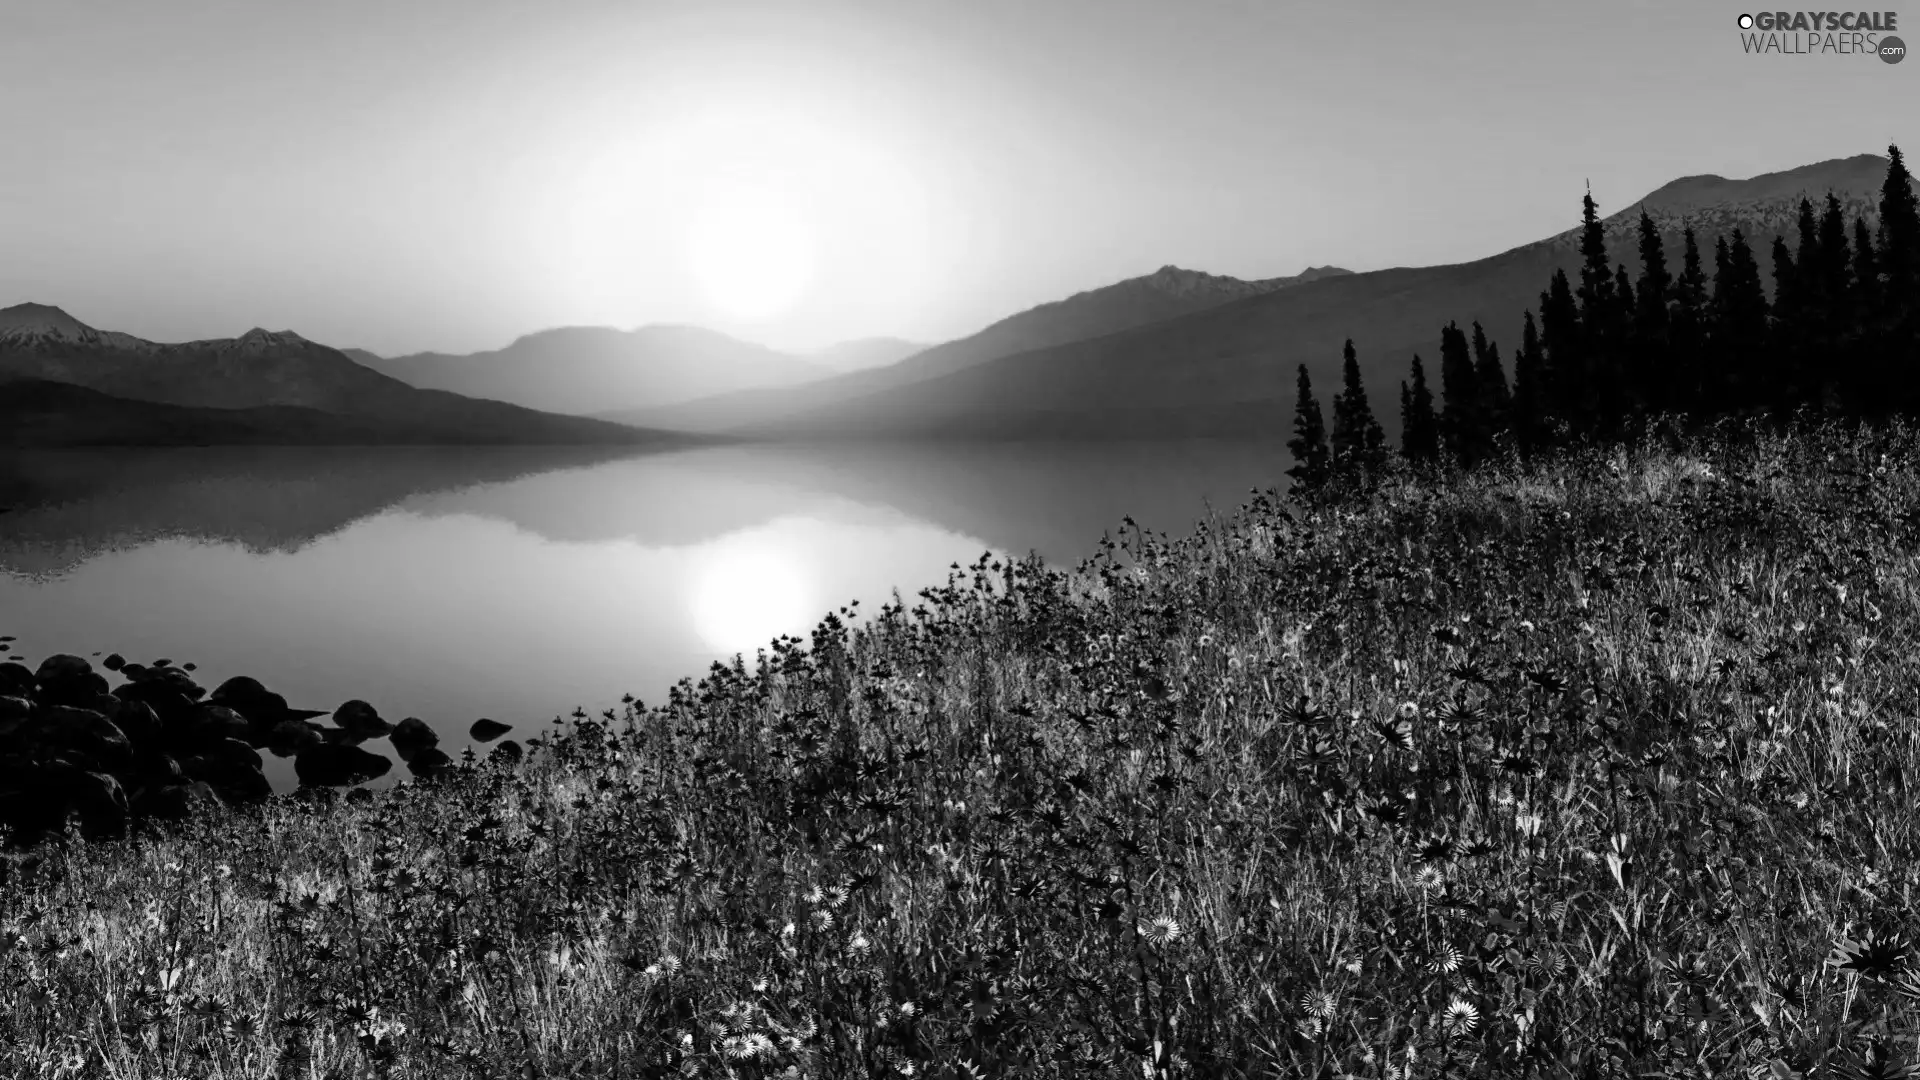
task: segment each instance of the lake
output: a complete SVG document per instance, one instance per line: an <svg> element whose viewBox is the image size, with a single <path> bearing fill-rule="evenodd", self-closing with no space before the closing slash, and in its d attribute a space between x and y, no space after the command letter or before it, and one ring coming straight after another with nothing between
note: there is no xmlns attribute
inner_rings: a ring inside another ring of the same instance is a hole
<svg viewBox="0 0 1920 1080"><path fill-rule="evenodd" d="M16 635L10 655L33 664L54 651L197 663L196 679L210 689L231 675L253 675L299 708L326 709L362 697L389 720L420 716L458 759L472 720L485 715L514 725L511 739L541 734L554 716L617 706L623 693L659 704L672 684L742 652L748 659L782 633L805 637L824 614L857 598L864 613L945 581L950 564L1035 550L1051 565L1077 564L1128 514L1147 529L1184 535L1212 506L1223 514L1282 481L1287 453L1278 441L1187 441L1162 443L734 446L665 453L549 448L442 448L77 450L0 453L0 611L0 634ZM267 757L277 791L294 786L290 760ZM406 776L397 766L376 787ZM392 754L384 738L366 748Z"/></svg>

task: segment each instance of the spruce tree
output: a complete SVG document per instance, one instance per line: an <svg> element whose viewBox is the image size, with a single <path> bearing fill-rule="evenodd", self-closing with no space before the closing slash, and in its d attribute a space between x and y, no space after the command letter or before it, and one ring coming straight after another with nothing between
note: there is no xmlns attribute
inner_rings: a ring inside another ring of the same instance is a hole
<svg viewBox="0 0 1920 1080"><path fill-rule="evenodd" d="M1480 407L1481 393L1466 336L1453 322L1442 330L1441 351L1443 405L1440 420L1441 437L1449 458L1470 470L1481 458L1486 435L1485 420Z"/></svg>
<svg viewBox="0 0 1920 1080"><path fill-rule="evenodd" d="M1752 366L1764 404L1779 410L1801 399L1804 392L1801 360L1804 355L1811 307L1803 278L1807 276L1797 264L1784 237L1775 235L1771 249L1775 294L1764 357L1757 357Z"/></svg>
<svg viewBox="0 0 1920 1080"><path fill-rule="evenodd" d="M1879 203L1880 223L1880 241L1875 246L1883 290L1881 299L1892 321L1896 321L1920 302L1920 203L1898 146L1890 144L1888 151L1890 160Z"/></svg>
<svg viewBox="0 0 1920 1080"><path fill-rule="evenodd" d="M1483 424L1488 434L1512 430L1512 397L1507 378L1501 363L1498 345L1489 341L1480 323L1476 320L1472 324L1473 335L1471 341L1476 383L1480 394L1479 408Z"/></svg>
<svg viewBox="0 0 1920 1080"><path fill-rule="evenodd" d="M1512 428L1523 455L1530 457L1544 447L1546 434L1545 418L1543 411L1545 360L1533 312L1529 309L1524 316L1521 349L1515 356L1515 369L1513 387Z"/></svg>
<svg viewBox="0 0 1920 1080"><path fill-rule="evenodd" d="M1416 353L1411 360L1411 387L1403 382L1402 411L1402 453L1410 462L1435 462L1439 456L1439 438L1433 398L1426 379L1421 358Z"/></svg>
<svg viewBox="0 0 1920 1080"><path fill-rule="evenodd" d="M1586 348L1578 310L1567 275L1563 269L1556 269L1547 290L1541 294L1541 337L1547 364L1543 384L1542 416L1562 419L1576 431L1586 430L1587 394L1583 354Z"/></svg>
<svg viewBox="0 0 1920 1080"><path fill-rule="evenodd" d="M1286 472L1294 480L1294 491L1299 492L1312 492L1324 486L1330 475L1330 467L1327 435L1321 408L1313 393L1307 367L1303 364L1298 366L1296 408L1293 424L1294 435L1286 444L1295 462Z"/></svg>
<svg viewBox="0 0 1920 1080"><path fill-rule="evenodd" d="M1768 344L1769 307L1757 262L1742 230L1736 227L1727 248L1726 272L1729 278L1723 291L1716 280L1716 297L1725 348L1719 353L1731 382L1731 397L1735 408L1746 409L1761 405L1765 401L1763 380L1768 368L1764 353Z"/></svg>
<svg viewBox="0 0 1920 1080"><path fill-rule="evenodd" d="M1360 477L1377 472L1384 443L1384 435L1371 409L1362 379L1352 338L1346 340L1343 352L1343 389L1335 399L1334 422L1331 440L1332 465L1336 473Z"/></svg>
<svg viewBox="0 0 1920 1080"><path fill-rule="evenodd" d="M1655 411L1667 411L1677 407L1671 378L1669 344L1670 322L1668 304L1674 290L1674 283L1667 266L1662 238L1652 219L1642 210L1639 223L1639 251L1642 269L1636 290L1634 376L1646 407Z"/></svg>
<svg viewBox="0 0 1920 1080"><path fill-rule="evenodd" d="M1878 313L1880 304L1880 274L1876 247L1864 217L1856 214L1853 233L1853 268L1854 308L1857 318L1864 324Z"/></svg>
<svg viewBox="0 0 1920 1080"><path fill-rule="evenodd" d="M1810 199L1803 196L1798 208L1796 223L1796 243L1793 261L1796 271L1795 283L1799 294L1796 298L1800 309L1794 313L1804 344L1816 341L1822 337L1830 303L1825 291L1829 275L1822 254L1819 222Z"/></svg>
<svg viewBox="0 0 1920 1080"><path fill-rule="evenodd" d="M1731 296L1734 285L1734 275L1731 269L1730 247L1725 235L1715 239L1714 272L1707 319L1709 340L1704 354L1703 389L1703 407L1707 415L1718 415L1734 409L1734 348L1729 311L1733 304Z"/></svg>
<svg viewBox="0 0 1920 1080"><path fill-rule="evenodd" d="M1708 290L1696 235L1690 226L1684 232L1683 267L1672 288L1672 308L1669 332L1673 407L1691 416L1700 414L1705 401L1702 379L1705 372Z"/></svg>
<svg viewBox="0 0 1920 1080"><path fill-rule="evenodd" d="M1825 308L1821 329L1821 339L1828 342L1851 337L1854 318L1853 261L1842 205L1838 197L1829 191L1819 225L1817 246L1821 280L1820 291Z"/></svg>

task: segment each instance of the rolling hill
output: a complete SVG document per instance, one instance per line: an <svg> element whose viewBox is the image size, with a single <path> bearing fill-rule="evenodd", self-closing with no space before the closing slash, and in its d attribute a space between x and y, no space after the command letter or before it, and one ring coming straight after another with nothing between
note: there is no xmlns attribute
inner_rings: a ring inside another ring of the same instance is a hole
<svg viewBox="0 0 1920 1080"><path fill-rule="evenodd" d="M727 430L753 437L814 440L857 438L1108 438L1272 432L1290 422L1295 365L1306 363L1325 403L1336 384L1342 343L1354 338L1376 416L1397 436L1397 389L1416 350L1426 356L1435 380L1439 331L1449 320L1482 322L1510 358L1525 309L1534 308L1555 267L1578 271L1577 229L1470 263L1339 275L1257 294L1117 333L1025 351L929 377L901 378L920 356L892 368L893 382L873 379L862 393L828 401L799 401L789 412L744 417ZM1762 254L1774 234L1791 231L1802 194L1821 202L1829 189L1870 222L1887 159L1865 154L1743 180L1700 175L1676 180L1605 219L1615 261L1638 263L1630 243L1643 205L1667 235L1669 264L1678 269L1681 228L1695 227L1710 261L1714 234L1740 226Z"/></svg>
<svg viewBox="0 0 1920 1080"><path fill-rule="evenodd" d="M525 335L503 349L467 355L424 353L388 359L361 351L362 364L413 386L499 400L553 412L584 414L616 409L653 408L712 395L753 388L783 388L833 375L835 367L694 327L660 325L625 331L607 327L566 327Z"/></svg>
<svg viewBox="0 0 1920 1080"><path fill-rule="evenodd" d="M1289 291L1350 273L1337 267L1312 267L1296 276L1250 281L1169 266L1154 272L1042 305L1003 319L968 337L920 350L893 364L777 391L749 391L713 397L665 408L603 411L593 415L621 422L693 431L714 432L750 428L813 409L820 409L966 369L990 360L1141 327L1252 297Z"/></svg>

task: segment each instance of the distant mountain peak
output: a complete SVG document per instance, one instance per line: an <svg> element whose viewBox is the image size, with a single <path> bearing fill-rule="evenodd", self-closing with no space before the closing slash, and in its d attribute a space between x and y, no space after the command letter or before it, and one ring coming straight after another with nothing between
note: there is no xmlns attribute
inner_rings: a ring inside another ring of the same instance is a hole
<svg viewBox="0 0 1920 1080"><path fill-rule="evenodd" d="M0 309L0 336L37 336L61 338L77 341L90 340L90 335L97 335L97 331L76 319L57 306L27 302Z"/></svg>

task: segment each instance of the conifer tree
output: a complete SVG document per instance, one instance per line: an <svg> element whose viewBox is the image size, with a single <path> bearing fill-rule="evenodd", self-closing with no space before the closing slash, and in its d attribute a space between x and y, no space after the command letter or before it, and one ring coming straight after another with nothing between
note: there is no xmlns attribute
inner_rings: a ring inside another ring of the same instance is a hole
<svg viewBox="0 0 1920 1080"><path fill-rule="evenodd" d="M1442 330L1441 351L1443 405L1440 420L1440 432L1448 457L1464 468L1471 469L1481 458L1486 434L1484 417L1480 408L1481 394L1466 336L1453 322Z"/></svg>
<svg viewBox="0 0 1920 1080"><path fill-rule="evenodd" d="M1674 290L1673 279L1668 269L1661 235L1649 215L1643 209L1639 223L1639 250L1642 272L1636 289L1634 379L1646 407L1657 412L1677 408L1670 369L1669 302Z"/></svg>
<svg viewBox="0 0 1920 1080"><path fill-rule="evenodd" d="M1706 326L1708 295L1707 284L1696 235L1691 227L1684 230L1683 264L1681 271L1673 284L1669 335L1673 392L1673 407L1689 415L1699 415L1705 402L1702 380L1705 372Z"/></svg>
<svg viewBox="0 0 1920 1080"><path fill-rule="evenodd" d="M1333 429L1331 439L1332 466L1335 472L1356 477L1370 475L1378 470L1385 437L1371 409L1362 379L1352 338L1346 340L1343 352L1343 389L1335 400Z"/></svg>
<svg viewBox="0 0 1920 1080"><path fill-rule="evenodd" d="M1331 475L1326 431L1322 411L1313 393L1307 367L1302 363L1298 368L1296 409L1293 424L1293 437L1286 444L1295 462L1286 473L1295 480L1294 491L1311 492L1324 486Z"/></svg>
<svg viewBox="0 0 1920 1080"><path fill-rule="evenodd" d="M1578 310L1567 274L1563 269L1556 269L1548 290L1541 294L1541 337L1547 365L1543 382L1542 416L1561 419L1577 430L1584 430L1587 400L1583 354L1586 347Z"/></svg>
<svg viewBox="0 0 1920 1080"><path fill-rule="evenodd" d="M1793 262L1796 271L1795 284L1798 291L1797 301L1799 308L1793 315L1805 344L1817 340L1822 336L1830 301L1826 294L1828 274L1822 255L1819 221L1809 198L1803 196L1799 204L1796 222L1796 240Z"/></svg>
<svg viewBox="0 0 1920 1080"><path fill-rule="evenodd" d="M1412 462L1432 462L1438 459L1440 447L1433 398L1426 379L1421 358L1416 353L1411 360L1411 386L1402 382L1402 455Z"/></svg>
<svg viewBox="0 0 1920 1080"><path fill-rule="evenodd" d="M1882 301L1891 321L1896 321L1920 302L1920 200L1916 196L1911 177L1897 145L1889 145L1888 152L1890 161L1879 201L1880 239L1876 245L1876 258L1882 281Z"/></svg>
<svg viewBox="0 0 1920 1080"><path fill-rule="evenodd" d="M1791 405L1805 399L1807 374L1803 369L1813 307L1808 282L1817 268L1797 263L1784 237L1776 234L1771 247L1775 293L1766 345L1749 365L1756 376L1763 403L1778 412L1790 411Z"/></svg>
<svg viewBox="0 0 1920 1080"><path fill-rule="evenodd" d="M1483 424L1489 434L1505 430L1512 431L1512 397L1507 378L1501 363L1498 345L1489 341L1481 324L1477 320L1472 323L1473 332L1471 342L1474 365L1475 381L1480 393L1479 410Z"/></svg>
<svg viewBox="0 0 1920 1080"><path fill-rule="evenodd" d="M1728 281L1723 289L1717 279L1715 296L1724 348L1717 350L1730 382L1732 405L1743 410L1763 403L1763 380L1767 369L1764 351L1768 343L1768 323L1769 307L1757 262L1742 230L1736 226L1727 248L1726 271Z"/></svg>
<svg viewBox="0 0 1920 1080"><path fill-rule="evenodd" d="M1546 431L1542 406L1544 393L1545 359L1533 312L1529 309L1524 316L1521 348L1515 355L1513 390L1512 429L1522 454L1530 457L1544 447Z"/></svg>
<svg viewBox="0 0 1920 1080"><path fill-rule="evenodd" d="M1851 337L1854 319L1853 261L1842 205L1837 196L1830 192L1826 196L1825 208L1819 223L1817 245L1821 282L1820 290L1825 309L1820 331L1820 340L1828 342Z"/></svg>
<svg viewBox="0 0 1920 1080"><path fill-rule="evenodd" d="M1854 303L1856 315L1863 325L1878 313L1880 306L1880 275L1876 248L1869 229L1863 216L1857 215L1854 220L1853 252L1853 273Z"/></svg>

